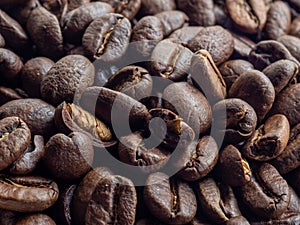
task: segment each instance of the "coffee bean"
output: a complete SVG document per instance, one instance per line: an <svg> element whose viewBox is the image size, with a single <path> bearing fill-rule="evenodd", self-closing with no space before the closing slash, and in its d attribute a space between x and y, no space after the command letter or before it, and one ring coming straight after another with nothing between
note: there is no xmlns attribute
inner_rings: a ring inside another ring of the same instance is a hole
<svg viewBox="0 0 300 225"><path fill-rule="evenodd" d="M255 46L255 43L250 39L246 36L239 34L231 32L232 36L234 40L234 52L232 56L232 57L248 59L248 57L251 51Z"/></svg>
<svg viewBox="0 0 300 225"><path fill-rule="evenodd" d="M40 2L45 9L46 9L57 17L59 21L64 17L67 12L68 8L68 0L41 0Z"/></svg>
<svg viewBox="0 0 300 225"><path fill-rule="evenodd" d="M149 0L141 0L141 7L140 14L143 16L150 15L154 15L160 12L174 10L176 9L176 4L174 0L159 0L155 1Z"/></svg>
<svg viewBox="0 0 300 225"><path fill-rule="evenodd" d="M22 99L22 95L21 97L18 92L13 89L1 86L0 87L0 105L2 105L10 101L18 99Z"/></svg>
<svg viewBox="0 0 300 225"><path fill-rule="evenodd" d="M237 77L236 81L232 85L229 91L229 98L239 98L245 101L252 106L255 111L257 115L258 122L262 121L262 120L271 108L275 99L275 91L273 86L269 78L261 72L257 70L252 70L244 72L238 79Z"/></svg>
<svg viewBox="0 0 300 225"><path fill-rule="evenodd" d="M178 0L177 3L178 8L187 14L190 20L190 24L192 25L203 26L211 26L215 25L215 20L214 8L214 4L213 0L201 0L194 2L196 1L186 0Z"/></svg>
<svg viewBox="0 0 300 225"><path fill-rule="evenodd" d="M297 37L296 37L289 35L282 35L276 40L279 41L281 43L288 49L292 56L294 56L299 62L300 58L298 54L298 53L300 50L300 39Z"/></svg>
<svg viewBox="0 0 300 225"><path fill-rule="evenodd" d="M196 196L193 191L188 184L180 180L176 180L172 178L169 178L166 174L157 172L159 173L154 173L149 176L146 182L146 186L144 188L144 199L145 203L152 214L160 220L168 224L184 224L190 222L196 214L197 206Z"/></svg>
<svg viewBox="0 0 300 225"><path fill-rule="evenodd" d="M229 14L231 18L237 27L242 31L250 34L257 33L262 30L266 22L267 17L267 13L266 6L264 2L265 1L255 0L250 1L242 0L243 1L226 0L226 6Z"/></svg>
<svg viewBox="0 0 300 225"><path fill-rule="evenodd" d="M300 16L299 16L295 18L294 19L291 24L289 30L289 34L295 36L299 38L300 37L299 33L300 29Z"/></svg>
<svg viewBox="0 0 300 225"><path fill-rule="evenodd" d="M24 216L21 220L20 218L16 224L17 225L32 225L36 224L45 225L56 225L56 223L48 216L44 214L31 214L33 215Z"/></svg>
<svg viewBox="0 0 300 225"><path fill-rule="evenodd" d="M29 99L20 99L11 101L5 104L0 107L0 118L2 119L9 116L15 116L19 117L26 123L30 130L33 136L34 135L38 134L47 136L53 134L55 129L54 124L54 120L53 120L55 108L51 105L39 99L33 99L27 98Z"/></svg>
<svg viewBox="0 0 300 225"><path fill-rule="evenodd" d="M30 176L15 177L3 175L1 175L0 182L0 200L1 198L0 207L2 209L6 209L19 212L35 212L42 211L52 206L56 201L58 199L59 191L57 184L54 181L40 177Z"/></svg>
<svg viewBox="0 0 300 225"><path fill-rule="evenodd" d="M63 181L71 181L75 180L79 178L89 171L93 162L94 152L90 137L78 132L73 132L67 136L63 134L57 134L51 137L45 146L45 154L43 158L43 162L50 173L56 178Z"/></svg>
<svg viewBox="0 0 300 225"><path fill-rule="evenodd" d="M196 26L185 26L187 27L183 27L179 29L178 29L172 33L169 37L173 42L182 44L182 45L186 46L188 42L194 38L203 28L204 27Z"/></svg>
<svg viewBox="0 0 300 225"><path fill-rule="evenodd" d="M69 11L71 11L82 6L83 5L91 2L91 0L68 0L68 4L67 9Z"/></svg>
<svg viewBox="0 0 300 225"><path fill-rule="evenodd" d="M23 67L23 64L21 60L18 55L17 55L13 52L7 49L1 48L0 49L0 59L2 63L1 63L0 67L1 77L5 80L11 82L16 82L19 78L19 74L21 71Z"/></svg>
<svg viewBox="0 0 300 225"><path fill-rule="evenodd" d="M70 55L64 57L54 64L48 72L43 78L41 82L41 86L40 90L42 98L54 105L57 105L64 101L71 102L73 101L76 94L79 95L88 87L92 85L94 81L95 71L93 64L85 57L80 55Z"/></svg>
<svg viewBox="0 0 300 225"><path fill-rule="evenodd" d="M26 27L31 38L36 45L39 51L42 55L55 60L61 57L63 53L63 39L61 29L58 21L56 17L51 13L43 7L36 7L31 13L27 21ZM47 39L47 42L43 41Z"/></svg>

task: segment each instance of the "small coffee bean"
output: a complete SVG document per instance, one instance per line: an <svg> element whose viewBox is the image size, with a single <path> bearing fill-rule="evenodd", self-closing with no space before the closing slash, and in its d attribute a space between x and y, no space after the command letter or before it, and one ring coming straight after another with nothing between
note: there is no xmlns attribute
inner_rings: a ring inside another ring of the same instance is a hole
<svg viewBox="0 0 300 225"><path fill-rule="evenodd" d="M5 80L11 82L15 82L19 79L19 75L23 67L23 63L18 55L17 55L13 52L7 49L1 48L0 49L0 61L2 62L0 66L0 70L1 76Z"/></svg>

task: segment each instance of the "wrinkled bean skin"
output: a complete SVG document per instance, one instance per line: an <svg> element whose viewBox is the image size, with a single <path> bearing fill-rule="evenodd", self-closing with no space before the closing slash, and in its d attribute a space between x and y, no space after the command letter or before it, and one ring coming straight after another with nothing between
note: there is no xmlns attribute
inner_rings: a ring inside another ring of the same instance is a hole
<svg viewBox="0 0 300 225"><path fill-rule="evenodd" d="M35 224L44 225L56 225L56 223L48 216L44 214L31 214L33 215L24 216L22 219L18 220L16 224L14 225L37 225Z"/></svg>

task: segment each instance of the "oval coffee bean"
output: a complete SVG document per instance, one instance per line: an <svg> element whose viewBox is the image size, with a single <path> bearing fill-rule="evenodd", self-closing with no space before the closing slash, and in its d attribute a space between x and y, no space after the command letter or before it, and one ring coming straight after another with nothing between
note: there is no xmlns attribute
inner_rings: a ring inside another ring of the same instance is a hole
<svg viewBox="0 0 300 225"><path fill-rule="evenodd" d="M172 41L176 43L180 43L185 46L187 46L187 43L195 37L203 28L204 27L198 26L185 26L181 28L174 31L169 37Z"/></svg>
<svg viewBox="0 0 300 225"><path fill-rule="evenodd" d="M271 108L275 99L275 91L273 86L269 78L261 72L257 70L245 71L235 82L234 82L229 91L229 98L239 98L245 101L252 106L255 111L257 115L258 122L262 121L262 120Z"/></svg>
<svg viewBox="0 0 300 225"><path fill-rule="evenodd" d="M275 168L269 164L265 163L257 169L256 174L257 180L253 176L250 181L244 184L241 188L242 195L242 199L245 205L254 213L258 216L268 219L272 218L276 218L282 214L286 210L288 206L290 197L289 188L287 182L283 179Z"/></svg>
<svg viewBox="0 0 300 225"><path fill-rule="evenodd" d="M1 157L0 164L0 171L6 168L9 166L16 160L21 156L28 146L30 142L31 135L30 131L28 127L24 121L17 117L7 117L0 120L0 153Z"/></svg>
<svg viewBox="0 0 300 225"><path fill-rule="evenodd" d="M77 132L73 132L68 136L58 133L51 137L45 146L45 153L43 159L43 161L48 171L57 179L64 181L72 181L77 179L89 171L93 162L94 154L94 150L91 141L89 137L81 133Z"/></svg>
<svg viewBox="0 0 300 225"><path fill-rule="evenodd" d="M55 15L54 15L41 6L34 9L30 15L27 21L26 27L31 38L36 45L40 53L45 56L52 59L57 59L61 57L63 53L63 38L60 26L58 21Z"/></svg>
<svg viewBox="0 0 300 225"><path fill-rule="evenodd" d="M56 223L48 216L44 214L31 214L33 215L29 215L22 217L24 218L19 219L15 225L33 225L37 224L42 225L56 225Z"/></svg>
<svg viewBox="0 0 300 225"><path fill-rule="evenodd" d="M14 100L9 102L5 104L0 107L0 119L10 116L15 116L19 117L26 123L30 130L33 136L37 134L48 136L53 134L55 130L54 123L54 114L55 108L51 105L39 99L32 99L24 99Z"/></svg>
<svg viewBox="0 0 300 225"><path fill-rule="evenodd" d="M42 98L50 103L54 105L58 105L64 101L70 102L74 101L75 94L79 95L88 87L92 85L94 81L95 71L94 65L85 57L80 55L69 55L62 58L54 64L48 72L43 78L41 82L41 86L40 90Z"/></svg>
<svg viewBox="0 0 300 225"><path fill-rule="evenodd" d="M283 35L278 38L277 41L281 43L288 49L292 56L296 58L299 62L300 58L299 54L300 48L300 39L297 37L296 37L289 35Z"/></svg>
<svg viewBox="0 0 300 225"><path fill-rule="evenodd" d="M40 177L28 176L17 177L5 176L1 176L0 181L0 208L20 212L35 212L42 211L49 208L55 203L58 198L59 194L59 190L57 185L54 181Z"/></svg>
<svg viewBox="0 0 300 225"><path fill-rule="evenodd" d="M212 109L213 113L214 122L216 125L216 129L218 133L222 135L224 132L224 142L233 144L237 144L247 139L251 136L255 129L257 124L257 117L254 109L246 102L240 99L236 98L228 98L230 99L225 99L215 104Z"/></svg>
<svg viewBox="0 0 300 225"><path fill-rule="evenodd" d="M88 205L86 215L85 217L86 221L85 225L102 224L130 225L134 225L136 214L137 196L136 191L134 185L131 180L127 179L127 178L115 175L111 175L102 179L95 188L93 192L92 197Z"/></svg>
<svg viewBox="0 0 300 225"><path fill-rule="evenodd" d="M0 59L1 63L0 68L1 77L5 78L3 79L10 82L15 82L19 79L19 75L23 67L23 63L18 55L17 55L13 52L7 49L1 48L0 49Z"/></svg>
<svg viewBox="0 0 300 225"><path fill-rule="evenodd" d="M85 49L90 59L99 59L105 62L111 62L116 60L123 56L125 53L129 44L131 32L131 26L130 22L127 18L120 14L109 13L98 17L92 21L85 31L82 40L82 45Z"/></svg>
<svg viewBox="0 0 300 225"><path fill-rule="evenodd" d="M197 206L196 196L193 191L188 184L180 180L176 180L172 178L169 178L166 174L158 172L159 173L154 173L149 176L146 182L146 186L144 188L144 200L146 205L152 214L157 218L163 222L170 224L184 224L190 222L196 214Z"/></svg>

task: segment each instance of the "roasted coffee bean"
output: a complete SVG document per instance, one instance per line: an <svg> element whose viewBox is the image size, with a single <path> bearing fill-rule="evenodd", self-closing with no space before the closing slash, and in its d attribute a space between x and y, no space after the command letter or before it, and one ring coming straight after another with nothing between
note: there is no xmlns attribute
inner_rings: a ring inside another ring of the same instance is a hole
<svg viewBox="0 0 300 225"><path fill-rule="evenodd" d="M189 73L189 69L191 61L193 54L188 48L186 48L179 44L174 43L170 40L164 40L159 42L152 52L150 65L151 69L153 75L159 76L163 78L169 79L173 81L181 81L185 79Z"/></svg>
<svg viewBox="0 0 300 225"><path fill-rule="evenodd" d="M91 0L68 0L68 4L67 9L69 11L75 10L74 9L78 8L83 5L91 2Z"/></svg>
<svg viewBox="0 0 300 225"><path fill-rule="evenodd" d="M194 38L203 28L204 27L198 26L185 26L187 27L183 27L179 29L178 29L172 33L169 37L173 42L182 44L182 45L186 46L188 42Z"/></svg>
<svg viewBox="0 0 300 225"><path fill-rule="evenodd" d="M196 1L188 0L177 0L177 4L178 8L187 14L190 20L190 24L192 25L205 26L211 26L215 25L216 19L215 20L214 8L214 4L213 0L201 0L194 2Z"/></svg>
<svg viewBox="0 0 300 225"><path fill-rule="evenodd" d="M204 50L198 50L193 56L191 60L191 64L190 73L192 78L195 82L195 86L199 86L199 87L207 97L208 101L212 104L225 98L226 96L226 84L220 72L215 64L211 55L208 51Z"/></svg>
<svg viewBox="0 0 300 225"><path fill-rule="evenodd" d="M174 0L158 0L154 1L150 0L141 0L141 7L140 14L143 16L150 15L154 15L161 12L166 11L175 10L176 8L176 4Z"/></svg>
<svg viewBox="0 0 300 225"><path fill-rule="evenodd" d="M233 38L229 31L225 30L223 27L219 26L210 26L212 27L207 27L202 29L196 36L195 38L188 42L188 46L193 52L197 52L199 50L204 49L208 51L216 65L219 65L225 61L229 59L229 58L233 52L234 48L234 43Z"/></svg>
<svg viewBox="0 0 300 225"><path fill-rule="evenodd" d="M116 13L122 14L124 16L130 20L132 20L138 12L141 6L141 0L120 0L122 1L116 0L102 0L100 1L105 2L111 5Z"/></svg>
<svg viewBox="0 0 300 225"><path fill-rule="evenodd" d="M275 99L275 91L273 86L269 78L261 72L257 70L251 70L245 72L241 75L235 81L232 85L229 91L229 98L239 98L245 101L252 106L255 111L257 115L258 122L262 121L262 120L271 108Z"/></svg>
<svg viewBox="0 0 300 225"><path fill-rule="evenodd" d="M72 202L71 203L71 208L72 212L71 214L72 218L72 222L77 225L86 223L85 222L85 217L87 208L90 200L91 200L92 196L93 193L98 183L103 179L112 175L112 173L108 168L100 167L96 167L88 173L86 175L82 180L75 191Z"/></svg>
<svg viewBox="0 0 300 225"><path fill-rule="evenodd" d="M26 47L27 47L29 41L26 33L19 23L12 18L7 14L4 11L0 10L0 32L3 37L4 37L6 45L13 49L19 51Z"/></svg>
<svg viewBox="0 0 300 225"><path fill-rule="evenodd" d="M0 132L1 136L0 141L0 152L1 156L0 167L1 171L9 166L23 154L30 142L31 135L30 131L28 127L24 121L17 117L7 117L0 120Z"/></svg>
<svg viewBox="0 0 300 225"><path fill-rule="evenodd" d="M33 215L24 216L23 218L19 219L15 225L33 225L37 224L42 225L56 225L56 223L48 216L44 214L31 214Z"/></svg>
<svg viewBox="0 0 300 225"><path fill-rule="evenodd" d="M267 13L266 6L264 2L265 1L255 0L248 1L246 0L239 1L231 0L226 0L226 6L229 14L235 25L242 31L246 33L253 34L257 33L262 30L266 22L267 17Z"/></svg>
<svg viewBox="0 0 300 225"><path fill-rule="evenodd" d="M134 46L137 53L143 57L149 57L156 44L163 39L164 33L164 29L163 25L160 20L160 19L154 16L146 16L139 20L135 26L133 28L131 38L131 42Z"/></svg>
<svg viewBox="0 0 300 225"><path fill-rule="evenodd" d="M29 34L31 38L36 45L39 51L42 55L55 60L61 57L63 53L63 39L61 29L59 25L59 21L57 20L56 16L51 13L43 7L40 6L34 9L30 15L27 21L26 27Z"/></svg>
<svg viewBox="0 0 300 225"><path fill-rule="evenodd" d="M286 116L289 121L290 125L293 126L299 123L300 123L300 104L298 104L300 96L300 84L293 84L282 91L278 94L274 103L271 111L270 114L282 114Z"/></svg>
<svg viewBox="0 0 300 225"><path fill-rule="evenodd" d="M11 116L15 116L19 117L26 123L30 130L32 135L38 134L47 136L53 134L55 129L54 124L54 114L55 108L51 105L39 99L33 99L27 98L29 99L20 99L11 101L5 104L0 107L0 119Z"/></svg>
<svg viewBox="0 0 300 225"><path fill-rule="evenodd" d="M180 170L177 174L181 179L188 181L194 181L200 179L204 177L213 169L216 164L218 160L218 154L219 150L217 145L213 137L209 136L204 136L197 142L193 142L184 149L182 153L180 153L180 157L175 161L177 161L175 167Z"/></svg>
<svg viewBox="0 0 300 225"><path fill-rule="evenodd" d="M56 201L58 199L59 191L57 184L54 181L40 177L28 176L16 177L1 175L0 182L0 208L20 212L35 212L42 211L52 206Z"/></svg>
<svg viewBox="0 0 300 225"><path fill-rule="evenodd" d="M43 78L41 82L41 87L40 89L42 98L54 105L59 105L62 101L72 102L76 94L79 95L88 87L92 85L94 81L95 71L94 65L85 57L80 55L70 55L62 58L52 66L48 72Z"/></svg>
<svg viewBox="0 0 300 225"><path fill-rule="evenodd" d="M281 174L285 174L292 171L292 170L297 169L300 165L300 153L299 149L300 135L299 124L297 125L291 129L291 133L289 141L287 146L279 156L272 161L271 162Z"/></svg>
<svg viewBox="0 0 300 225"><path fill-rule="evenodd" d="M256 127L257 123L257 117L254 109L246 102L240 99L236 98L228 98L230 99L225 99L215 104L212 109L213 111L213 116L217 132L222 135L224 132L224 142L233 144L237 144L249 138L252 134Z"/></svg>
<svg viewBox="0 0 300 225"><path fill-rule="evenodd" d="M282 59L284 60L279 60L271 64L265 68L262 72L269 78L273 85L275 90L276 95L282 90L289 84L295 80L298 73L298 67L296 63L290 60L286 60Z"/></svg>
<svg viewBox="0 0 300 225"><path fill-rule="evenodd" d="M247 220L247 219L242 216L235 216L237 217L233 217L229 219L226 223L226 225L243 225L241 224L246 225L250 225L250 224Z"/></svg>
<svg viewBox="0 0 300 225"><path fill-rule="evenodd" d="M29 96L30 97L36 97L36 98L40 97L40 85L43 78L54 64L55 63L51 60L47 58L43 57L37 57L32 59L31 59L26 62L21 72L21 78L22 86L24 90Z"/></svg>
<svg viewBox="0 0 300 225"><path fill-rule="evenodd" d="M41 5L46 9L57 17L59 22L63 17L64 17L67 12L68 8L68 2L71 2L67 0L40 0Z"/></svg>
<svg viewBox="0 0 300 225"><path fill-rule="evenodd" d="M116 141L112 140L112 134L109 127L107 126L101 121L95 117L91 114L80 107L74 104L64 102L56 108L54 118L55 124L59 131L65 134L69 134L69 133L77 131L85 134L91 138L94 146L99 147L108 147L116 144Z"/></svg>
<svg viewBox="0 0 300 225"><path fill-rule="evenodd" d="M0 87L0 106L10 101L18 99L22 99L22 97L18 92L13 89L1 86Z"/></svg>
<svg viewBox="0 0 300 225"><path fill-rule="evenodd" d="M166 174L158 172L150 175L147 180L144 189L144 200L146 205L152 214L160 220L168 224L184 224L190 222L196 214L197 206L196 196L191 188L188 184L180 180L177 180L173 178L169 178Z"/></svg>
<svg viewBox="0 0 300 225"><path fill-rule="evenodd" d="M229 60L223 63L219 66L219 70L223 78L226 85L227 90L229 90L231 86L238 77L243 73L250 70L254 69L253 65L249 62L244 60L238 59L236 60Z"/></svg>
<svg viewBox="0 0 300 225"><path fill-rule="evenodd" d="M64 17L62 29L63 33L64 41L68 42L69 43L78 44L80 43L85 30L91 22L100 16L104 15L104 14L113 12L113 8L108 4L103 2L90 2L92 3L87 3L67 13L68 14Z"/></svg>
<svg viewBox="0 0 300 225"><path fill-rule="evenodd" d="M86 50L89 58L94 59L99 59L105 62L115 61L124 55L127 49L130 40L131 30L131 26L130 22L127 18L120 14L106 14L95 19L87 28L83 36L82 41L82 45Z"/></svg>
<svg viewBox="0 0 300 225"><path fill-rule="evenodd" d="M232 36L234 40L234 52L232 56L234 57L248 59L248 57L251 51L255 46L255 43L250 39L246 36L231 32Z"/></svg>
<svg viewBox="0 0 300 225"><path fill-rule="evenodd" d="M32 142L17 160L13 162L14 163L10 166L9 171L12 174L21 175L28 174L34 171L36 168L40 160L44 155L44 140L43 136L37 135L35 135Z"/></svg>
<svg viewBox="0 0 300 225"><path fill-rule="evenodd" d="M287 208L289 203L290 196L289 189L287 182L282 178L278 172L272 165L265 163L259 167L255 173L255 177L251 177L251 180L243 185L241 188L242 195L242 199L245 205L254 213L262 218L268 219L275 218L279 217Z"/></svg>
<svg viewBox="0 0 300 225"><path fill-rule="evenodd" d="M247 161L243 159L241 154L239 150L235 147L232 145L228 145L221 151L219 159L218 170L220 174L219 176L224 183L229 185L232 186L240 186L251 180L250 179L252 174L251 170Z"/></svg>
<svg viewBox="0 0 300 225"><path fill-rule="evenodd" d="M289 34L295 36L299 38L300 36L300 32L299 34L300 28L300 16L299 16L295 18L292 22L289 28Z"/></svg>
<svg viewBox="0 0 300 225"><path fill-rule="evenodd" d="M208 178L203 180L198 183L196 188L198 196L198 200L203 210L206 214L213 222L218 224L223 223L227 221L231 218L241 215L236 198L231 187L227 185L221 184L216 183L212 178Z"/></svg>
<svg viewBox="0 0 300 225"><path fill-rule="evenodd" d="M182 27L186 21L187 22L189 19L189 17L184 13L180 11L172 10L174 11L166 11L156 14L155 16L159 18L163 26L163 32L165 37L169 36L172 32Z"/></svg>
<svg viewBox="0 0 300 225"><path fill-rule="evenodd" d="M145 144L146 144L143 140L142 136L139 132L135 132L129 135L121 137L118 147L118 154L121 161L125 163L139 167L142 171L147 173L156 171L162 167L166 163L170 156L171 152L163 148L154 147L149 149Z"/></svg>
<svg viewBox="0 0 300 225"><path fill-rule="evenodd" d="M251 159L259 161L268 161L275 158L283 152L287 145L289 138L290 125L287 119L284 115L280 114L275 114L267 119L265 123L258 128L247 141L243 147L242 151L244 156Z"/></svg>
<svg viewBox="0 0 300 225"><path fill-rule="evenodd" d="M71 181L75 180L79 178L89 171L92 164L93 163L94 151L91 140L88 136L78 132L73 132L68 136L61 134L57 134L51 137L45 146L45 153L43 159L44 164L52 176L60 180L67 181Z"/></svg>
<svg viewBox="0 0 300 225"><path fill-rule="evenodd" d="M211 124L212 119L212 115L211 108L207 100L202 93L192 86L185 82L181 82L177 83L173 83L166 87L163 93L163 106L166 108L178 113L187 124L192 127L196 134L203 133L207 131Z"/></svg>
<svg viewBox="0 0 300 225"><path fill-rule="evenodd" d="M253 64L256 69L261 70L262 70L272 63L282 59L288 59L292 61L293 61L299 65L299 62L293 57L289 51L284 45L277 41L271 40L264 40L266 41L261 41L258 43L256 45L252 50L249 55L249 61Z"/></svg>
<svg viewBox="0 0 300 225"><path fill-rule="evenodd" d="M284 45L287 48L293 57L294 56L299 62L300 58L299 54L300 48L300 39L297 37L296 37L289 35L282 35L284 36L280 36L277 40L278 41Z"/></svg>
<svg viewBox="0 0 300 225"><path fill-rule="evenodd" d="M82 95L80 102L83 108L87 109L89 111L95 111L95 116L102 120L107 124L111 124L113 119L114 126L118 126L121 135L125 135L128 134L129 130L126 130L129 122L131 129L135 130L147 127L149 121L151 117L146 107L132 98L122 93L118 92L102 87L91 87L86 89L86 90Z"/></svg>
<svg viewBox="0 0 300 225"><path fill-rule="evenodd" d="M0 59L1 63L0 68L1 78L2 78L7 81L14 82L15 82L19 79L19 75L23 67L23 63L19 57L18 55L17 55L13 52L7 49L1 48L0 49Z"/></svg>
<svg viewBox="0 0 300 225"><path fill-rule="evenodd" d="M100 180L94 190L90 201L87 207L86 215L85 217L86 221L85 225L100 224L105 224L128 225L134 225L136 213L137 197L136 191L134 185L131 180L124 177L111 175Z"/></svg>

